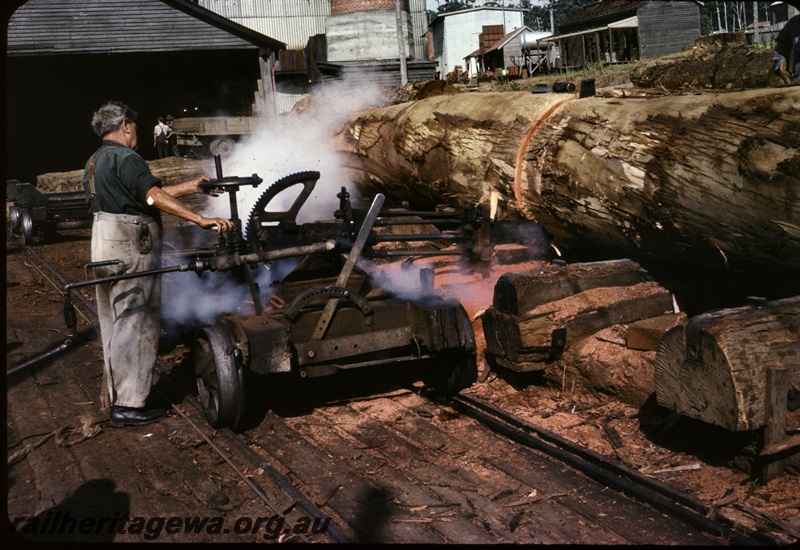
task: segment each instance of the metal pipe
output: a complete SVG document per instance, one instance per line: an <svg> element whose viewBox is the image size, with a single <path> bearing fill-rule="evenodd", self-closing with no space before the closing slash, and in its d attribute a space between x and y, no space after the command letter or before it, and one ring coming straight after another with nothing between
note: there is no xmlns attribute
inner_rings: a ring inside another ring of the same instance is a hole
<svg viewBox="0 0 800 550"><path fill-rule="evenodd" d="M380 219L375 221L374 227L384 227L408 225L421 225L427 222L420 220L382 220ZM464 223L464 220L452 218L441 218L427 223L429 225L434 223L437 224L451 224L455 225Z"/></svg>
<svg viewBox="0 0 800 550"><path fill-rule="evenodd" d="M201 271L209 268L203 266L206 262L199 260L191 264L182 264L164 268L124 274L73 283L66 285L64 289L64 294L68 295L71 290L83 287L130 279L163 274L179 271L200 270Z"/></svg>
<svg viewBox="0 0 800 550"><path fill-rule="evenodd" d="M379 218L394 217L404 217L413 216L428 219L442 218L451 217L458 214L459 212L448 211L442 212L420 211L405 210L401 211L395 210L390 210L388 211L384 211L379 214Z"/></svg>
<svg viewBox="0 0 800 550"><path fill-rule="evenodd" d="M212 270L229 270L240 265L249 264L293 257L331 251L336 247L336 242L330 239L325 241L313 244L253 253L242 255L232 254L210 258L209 261Z"/></svg>
<svg viewBox="0 0 800 550"><path fill-rule="evenodd" d="M461 233L440 233L436 234L420 234L416 235L412 234L390 235L378 235L374 238L376 242L400 242L417 241L440 240L457 240L465 236Z"/></svg>
<svg viewBox="0 0 800 550"><path fill-rule="evenodd" d="M80 229L92 227L92 220L75 220L71 221L64 221L56 222L55 227L56 231L57 230Z"/></svg>
<svg viewBox="0 0 800 550"><path fill-rule="evenodd" d="M14 366L7 371L7 376L27 368L61 352L72 346L75 340L75 333L70 333L62 344L51 350L42 353L24 362Z"/></svg>

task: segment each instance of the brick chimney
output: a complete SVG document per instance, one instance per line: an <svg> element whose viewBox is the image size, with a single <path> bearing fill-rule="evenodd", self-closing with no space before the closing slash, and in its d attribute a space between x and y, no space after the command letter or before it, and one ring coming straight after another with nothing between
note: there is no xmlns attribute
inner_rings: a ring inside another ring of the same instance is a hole
<svg viewBox="0 0 800 550"><path fill-rule="evenodd" d="M388 9L395 9L395 4L394 0L331 0L331 13L334 14L345 13L357 11Z"/></svg>

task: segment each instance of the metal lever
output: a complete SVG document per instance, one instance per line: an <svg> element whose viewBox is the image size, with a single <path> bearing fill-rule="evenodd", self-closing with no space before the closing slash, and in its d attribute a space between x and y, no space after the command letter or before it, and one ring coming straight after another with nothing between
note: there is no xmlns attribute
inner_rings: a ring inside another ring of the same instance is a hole
<svg viewBox="0 0 800 550"><path fill-rule="evenodd" d="M336 281L335 286L345 288L348 280L355 266L365 244L372 230L374 224L379 214L385 199L384 195L380 193L376 195L356 238L345 263ZM311 340L320 340L324 337L340 298L329 298L312 335Z"/></svg>

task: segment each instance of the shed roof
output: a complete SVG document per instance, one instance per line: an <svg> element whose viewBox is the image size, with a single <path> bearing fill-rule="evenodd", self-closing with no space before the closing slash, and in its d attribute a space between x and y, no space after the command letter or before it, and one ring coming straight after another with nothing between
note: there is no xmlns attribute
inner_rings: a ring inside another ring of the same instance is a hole
<svg viewBox="0 0 800 550"><path fill-rule="evenodd" d="M559 33L569 33L592 27L599 27L606 26L611 23L637 15L637 11L640 6L647 3L647 0L606 0L594 3L581 10L575 14L569 19L560 25L559 29Z"/></svg>
<svg viewBox="0 0 800 550"><path fill-rule="evenodd" d="M439 24L444 21L445 18L453 16L462 15L469 12L490 11L524 12L529 11L523 8L499 7L491 7L484 6L473 8L443 13L437 13L433 20L429 24L429 28Z"/></svg>
<svg viewBox="0 0 800 550"><path fill-rule="evenodd" d="M515 38L524 32L534 32L529 27L525 26L508 33L504 36L488 49L484 54L490 53L490 52L504 48L507 45Z"/></svg>
<svg viewBox="0 0 800 550"><path fill-rule="evenodd" d="M278 50L286 48L285 44L222 17L187 0L29 0L13 13L9 21L7 32L7 52L9 56L75 54L97 54L172 51L268 48Z"/></svg>

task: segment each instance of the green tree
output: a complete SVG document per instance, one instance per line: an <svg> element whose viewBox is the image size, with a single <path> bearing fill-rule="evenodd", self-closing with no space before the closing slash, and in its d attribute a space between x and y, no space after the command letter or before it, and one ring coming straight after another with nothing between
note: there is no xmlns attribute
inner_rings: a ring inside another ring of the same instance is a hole
<svg viewBox="0 0 800 550"><path fill-rule="evenodd" d="M576 14L576 13L599 0L553 0L550 4L553 10L556 32L558 33L561 25L572 17Z"/></svg>

